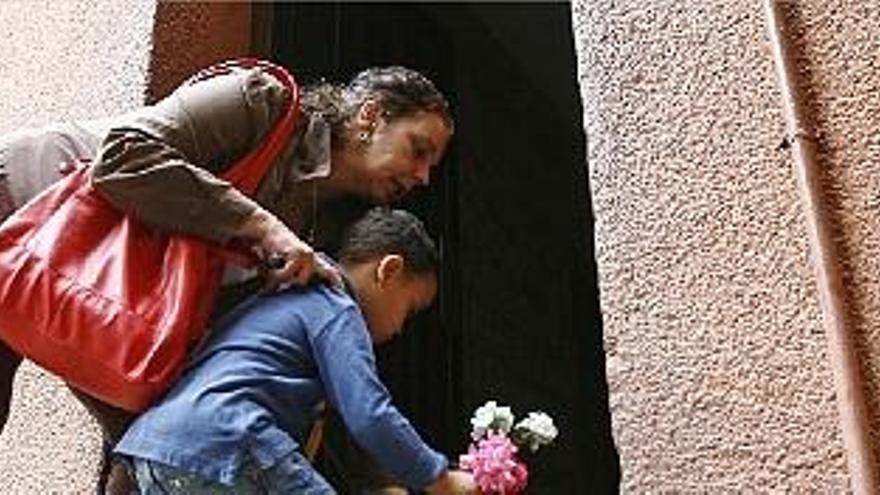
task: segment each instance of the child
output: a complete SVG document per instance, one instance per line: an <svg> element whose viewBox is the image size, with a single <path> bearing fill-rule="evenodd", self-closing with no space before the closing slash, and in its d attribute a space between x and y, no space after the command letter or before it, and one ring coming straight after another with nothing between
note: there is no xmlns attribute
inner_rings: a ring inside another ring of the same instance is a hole
<svg viewBox="0 0 880 495"><path fill-rule="evenodd" d="M371 343L386 343L398 333L407 317L431 305L437 290L437 250L418 219L405 211L376 208L353 225L344 238L338 258L350 290L343 292L321 285L252 298L226 318L181 380L164 399L137 419L118 444L115 452L132 458L139 486L144 494L162 493L175 494L336 493L302 455L305 434L323 400L336 409L352 436L377 462L410 487L434 493L476 493L471 475L448 469L447 459L424 444L407 420L392 405L388 391L377 377Z"/></svg>

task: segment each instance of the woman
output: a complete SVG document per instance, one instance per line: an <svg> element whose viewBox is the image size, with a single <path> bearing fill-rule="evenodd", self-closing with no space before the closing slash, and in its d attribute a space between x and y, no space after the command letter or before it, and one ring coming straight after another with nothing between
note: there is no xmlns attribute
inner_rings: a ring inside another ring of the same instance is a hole
<svg viewBox="0 0 880 495"><path fill-rule="evenodd" d="M417 72L401 67L373 68L361 72L344 87L325 84L304 88L301 101L303 113L283 152L269 168L253 200L217 177L262 141L282 113L290 97L288 89L264 69L234 67L227 73L184 85L160 102L114 120L93 156L94 187L114 205L154 227L168 231L194 235L220 245L239 240L251 244L261 258L281 260L267 275L268 287L307 283L314 277L335 281L337 272L313 252L311 245L317 236L328 237L317 228L325 223L320 214L336 200L352 198L376 204L390 203L417 186L428 185L431 169L439 163L454 129L447 101L428 79ZM58 161L38 156L50 148L49 156L63 156L67 146L70 156L84 159L97 139L84 127L67 127L29 141L9 140L0 150L0 199L7 198L6 216L52 179L46 167L54 167ZM6 422L13 378L22 358L0 342L0 430ZM127 422L128 416L78 393L112 439ZM30 161L21 156L31 149L39 150ZM20 185L36 173L41 179Z"/></svg>

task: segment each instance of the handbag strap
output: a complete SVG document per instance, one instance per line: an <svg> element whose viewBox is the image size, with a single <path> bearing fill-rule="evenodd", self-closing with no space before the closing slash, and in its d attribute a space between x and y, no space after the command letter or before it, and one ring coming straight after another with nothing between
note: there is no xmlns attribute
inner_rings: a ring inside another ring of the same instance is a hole
<svg viewBox="0 0 880 495"><path fill-rule="evenodd" d="M274 127L257 148L251 151L220 176L245 194L251 195L255 193L262 179L283 150L294 130L301 113L300 102L300 89L293 76L284 68L276 64L256 58L239 58L218 63L201 70L189 79L185 84L192 84L216 76L230 73L236 69L260 68L273 76L289 90L290 96L288 105Z"/></svg>
<svg viewBox="0 0 880 495"><path fill-rule="evenodd" d="M237 69L259 68L271 74L289 90L289 100L287 106L273 128L263 139L259 146L248 153L220 176L246 195L253 195L269 168L276 160L289 140L301 115L300 100L300 89L294 78L285 68L264 60L253 58L240 58L217 63L198 72L183 84L193 84L219 75L228 74ZM247 267L251 267L257 264L258 260L250 250L239 246L211 246L211 250L224 261Z"/></svg>

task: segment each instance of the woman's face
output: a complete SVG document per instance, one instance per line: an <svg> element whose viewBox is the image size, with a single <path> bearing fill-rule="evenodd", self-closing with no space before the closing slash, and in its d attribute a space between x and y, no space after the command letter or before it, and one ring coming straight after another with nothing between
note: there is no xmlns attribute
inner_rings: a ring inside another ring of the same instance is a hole
<svg viewBox="0 0 880 495"><path fill-rule="evenodd" d="M365 143L358 143L362 148L362 157L352 185L357 194L376 204L387 204L396 200L417 186L424 186L429 184L431 169L437 166L444 153L451 135L450 130L441 116L435 112L420 111L412 115L388 120L379 114L363 125L362 130L370 137Z"/></svg>

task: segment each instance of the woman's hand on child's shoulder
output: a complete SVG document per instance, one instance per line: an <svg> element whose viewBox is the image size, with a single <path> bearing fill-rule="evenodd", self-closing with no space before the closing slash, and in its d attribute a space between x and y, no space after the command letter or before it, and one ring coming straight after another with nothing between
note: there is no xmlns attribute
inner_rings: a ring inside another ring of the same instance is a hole
<svg viewBox="0 0 880 495"><path fill-rule="evenodd" d="M334 266L314 252L313 248L303 241L281 221L269 212L258 208L243 227L244 237L256 240L256 249L265 266L266 292L291 286L305 286L315 279L323 280L337 287L343 287L341 276Z"/></svg>

